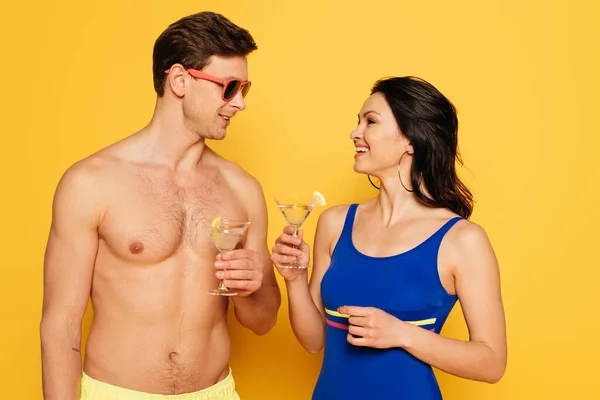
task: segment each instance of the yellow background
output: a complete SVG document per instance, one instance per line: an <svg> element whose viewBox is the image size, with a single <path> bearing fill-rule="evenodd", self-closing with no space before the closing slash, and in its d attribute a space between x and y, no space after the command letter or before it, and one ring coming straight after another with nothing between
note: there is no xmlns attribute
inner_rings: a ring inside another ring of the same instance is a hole
<svg viewBox="0 0 600 400"><path fill-rule="evenodd" d="M250 76L254 83L246 111L236 118L225 141L213 145L220 153L242 165L263 183L269 206L271 244L285 222L270 197L292 181L324 192L330 205L363 201L377 194L364 176L352 172L353 148L348 136L355 125L357 113L376 78L393 75L416 75L431 81L458 106L460 123L460 146L467 166L460 171L478 200L472 220L486 227L500 261L508 328L509 358L506 376L496 385L477 383L438 373L445 399L596 399L598 362L598 210L599 62L598 6L591 1L364 1L153 1L7 1L0 6L1 166L0 399L41 399L40 359L38 330L42 295L42 262L50 221L51 198L60 176L70 164L142 127L150 118L154 103L150 59L154 40L168 24L185 15L204 10L220 11L253 34L260 49L250 57ZM285 296L277 326L268 336L257 337L233 323L233 367L242 399L309 399L323 356L307 354L294 339L288 322ZM468 336L458 305L442 333L460 339ZM319 208L304 226L311 243ZM83 326L88 330L91 319L88 311Z"/></svg>

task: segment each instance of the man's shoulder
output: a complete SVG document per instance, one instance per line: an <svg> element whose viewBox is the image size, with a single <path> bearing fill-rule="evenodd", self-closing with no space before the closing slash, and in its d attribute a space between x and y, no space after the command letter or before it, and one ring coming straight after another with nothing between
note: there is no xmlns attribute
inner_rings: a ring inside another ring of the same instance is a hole
<svg viewBox="0 0 600 400"><path fill-rule="evenodd" d="M75 162L65 171L63 178L81 180L85 180L97 178L106 172L107 168L115 161L102 150L97 152Z"/></svg>
<svg viewBox="0 0 600 400"><path fill-rule="evenodd" d="M119 159L113 147L109 146L85 157L75 162L66 169L61 178L58 185L59 189L62 187L74 187L80 190L97 189L98 185L109 180L110 175L114 173L119 163Z"/></svg>
<svg viewBox="0 0 600 400"><path fill-rule="evenodd" d="M107 166L111 162L99 154L93 154L72 164L62 175L57 185L53 201L53 211L56 218L61 218L68 215L72 218L82 219L86 217L94 218L95 222L105 208L105 203L107 188L106 182L110 182L106 173Z"/></svg>

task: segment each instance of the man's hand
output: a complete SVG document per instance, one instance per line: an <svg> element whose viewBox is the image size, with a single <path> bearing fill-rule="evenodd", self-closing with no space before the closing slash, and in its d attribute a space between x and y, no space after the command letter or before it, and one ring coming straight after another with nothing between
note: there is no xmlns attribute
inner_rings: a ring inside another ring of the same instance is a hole
<svg viewBox="0 0 600 400"><path fill-rule="evenodd" d="M246 297L257 291L261 288L263 281L263 262L258 252L247 249L239 249L223 254L219 254L215 263L217 269L216 276L219 279L224 279L224 283L227 288L237 290L239 296Z"/></svg>

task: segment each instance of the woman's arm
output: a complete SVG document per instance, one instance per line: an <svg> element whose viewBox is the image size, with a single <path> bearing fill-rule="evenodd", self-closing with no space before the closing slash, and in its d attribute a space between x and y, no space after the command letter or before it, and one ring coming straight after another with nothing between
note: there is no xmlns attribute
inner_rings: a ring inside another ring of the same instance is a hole
<svg viewBox="0 0 600 400"><path fill-rule="evenodd" d="M272 251L272 260L285 280L288 294L288 304L290 321L295 335L302 346L311 353L315 353L323 349L325 333L324 312L321 296L320 286L322 279L330 264L333 246L341 231L347 206L339 206L328 209L321 214L317 226L314 248L314 263L310 283L308 283L308 271L279 268L279 265L292 261L294 257L298 257L301 264L308 265L310 260L310 248L303 240L302 231L297 238L292 237L293 228L289 226L284 229L284 233L277 239L276 244ZM292 248L290 244L300 245L300 252Z"/></svg>
<svg viewBox="0 0 600 400"><path fill-rule="evenodd" d="M503 375L506 367L507 353L505 319L501 295L499 270L497 261L491 245L484 231L477 225L467 221L458 223L447 235L440 250L440 260L454 264L456 292L461 304L469 332L469 341L450 339L400 320L378 309L355 307L341 307L339 312L351 315L348 341L354 345L384 348L393 347L401 347L419 359L445 372L464 378L493 383L499 381ZM353 335L362 336L356 339Z"/></svg>

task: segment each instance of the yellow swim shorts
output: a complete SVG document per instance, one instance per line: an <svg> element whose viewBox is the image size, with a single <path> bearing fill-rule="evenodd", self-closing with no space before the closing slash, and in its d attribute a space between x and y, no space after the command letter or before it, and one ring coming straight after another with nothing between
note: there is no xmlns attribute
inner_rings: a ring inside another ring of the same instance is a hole
<svg viewBox="0 0 600 400"><path fill-rule="evenodd" d="M226 378L212 386L196 392L176 395L168 395L154 394L136 391L115 386L96 380L82 372L80 400L241 400L235 390L235 383L230 369L229 375Z"/></svg>

